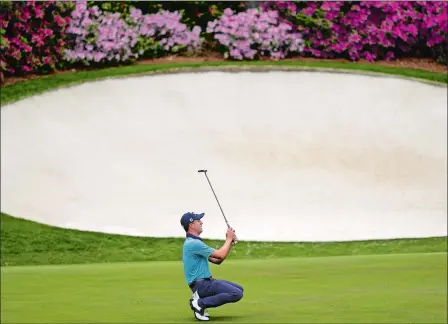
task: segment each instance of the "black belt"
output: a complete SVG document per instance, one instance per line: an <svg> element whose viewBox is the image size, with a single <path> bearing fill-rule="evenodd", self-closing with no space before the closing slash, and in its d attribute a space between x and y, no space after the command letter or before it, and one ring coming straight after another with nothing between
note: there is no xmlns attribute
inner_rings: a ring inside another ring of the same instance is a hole
<svg viewBox="0 0 448 324"><path fill-rule="evenodd" d="M205 280L209 280L213 277L211 276L209 277L200 279L196 280L195 280L189 284L189 286L192 290L196 283L198 283L200 281Z"/></svg>

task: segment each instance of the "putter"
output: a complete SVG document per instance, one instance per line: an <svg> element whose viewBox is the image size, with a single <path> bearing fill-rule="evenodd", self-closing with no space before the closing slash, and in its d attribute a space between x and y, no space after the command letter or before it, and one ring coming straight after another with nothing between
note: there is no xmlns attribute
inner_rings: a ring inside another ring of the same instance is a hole
<svg viewBox="0 0 448 324"><path fill-rule="evenodd" d="M207 175L207 170L198 170L198 173L204 173L206 177L212 191L214 195L220 209L226 223L228 228L230 228L231 227L224 213L222 208L216 195L209 179ZM232 242L234 243L232 244L237 244L237 240L236 240Z"/></svg>

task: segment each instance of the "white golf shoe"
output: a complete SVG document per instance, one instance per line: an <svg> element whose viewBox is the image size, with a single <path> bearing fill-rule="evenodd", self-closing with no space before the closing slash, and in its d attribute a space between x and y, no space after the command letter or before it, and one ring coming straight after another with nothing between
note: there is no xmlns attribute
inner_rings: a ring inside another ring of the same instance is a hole
<svg viewBox="0 0 448 324"><path fill-rule="evenodd" d="M190 300L190 307L193 311L196 319L200 320L201 321L209 321L209 315L207 311L199 306L198 303L199 298L200 298L197 292L198 291L196 291Z"/></svg>

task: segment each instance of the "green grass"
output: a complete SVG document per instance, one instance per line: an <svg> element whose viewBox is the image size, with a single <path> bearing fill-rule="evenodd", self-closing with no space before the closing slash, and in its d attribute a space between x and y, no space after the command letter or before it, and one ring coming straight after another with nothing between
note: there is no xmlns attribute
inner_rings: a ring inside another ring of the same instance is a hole
<svg viewBox="0 0 448 324"><path fill-rule="evenodd" d="M1 221L1 262L1 266L90 263L139 261L179 261L181 247L183 242L183 238L148 238L80 231L58 228L1 214ZM359 242L323 242L319 243L307 242L303 243L283 242L248 242L242 241L231 251L230 259L244 259L296 257L381 254L400 253L414 253L447 252L447 240L445 236L437 238L384 240L375 240ZM224 241L210 240L204 240L210 245L217 248L221 247Z"/></svg>
<svg viewBox="0 0 448 324"><path fill-rule="evenodd" d="M211 266L214 276L238 282L245 287L245 296L241 302L210 310L214 322L256 323L447 323L447 237L417 239L375 240L356 242L299 243L239 242L222 266ZM1 214L1 323L195 323L187 302L191 294L184 281L180 256L183 238L146 238L78 231L53 227ZM443 73L351 63L326 62L214 62L182 64L141 65L59 74L6 86L1 89L1 105L61 87L111 77L120 77L164 71L176 68L198 68L204 66L258 66L271 65L292 67L337 69L386 74L448 84L448 76ZM220 247L223 241L204 240L213 247Z"/></svg>
<svg viewBox="0 0 448 324"><path fill-rule="evenodd" d="M445 252L428 254L405 254L347 257L295 258L268 260L229 260L218 266L212 266L213 276L240 283L245 289L244 297L240 302L209 310L213 322L254 323L447 323L447 261ZM182 264L175 261L170 262L99 264L83 265L11 267L2 268L1 303L2 323L196 323L187 303L191 293L184 282Z"/></svg>
<svg viewBox="0 0 448 324"><path fill-rule="evenodd" d="M335 69L364 72L371 72L403 77L412 78L435 82L443 84L448 84L448 77L446 73L439 73L416 69L410 69L381 66L373 64L361 64L349 62L293 62L289 61L271 62L264 62L257 61L253 62L218 62L196 63L179 63L136 65L108 68L97 70L73 72L64 73L31 80L25 82L21 82L3 87L1 93L1 106L33 95L42 93L46 91L69 85L78 84L83 82L96 80L104 78L129 76L163 71L178 68L222 67L227 66L276 66L285 67L318 68Z"/></svg>

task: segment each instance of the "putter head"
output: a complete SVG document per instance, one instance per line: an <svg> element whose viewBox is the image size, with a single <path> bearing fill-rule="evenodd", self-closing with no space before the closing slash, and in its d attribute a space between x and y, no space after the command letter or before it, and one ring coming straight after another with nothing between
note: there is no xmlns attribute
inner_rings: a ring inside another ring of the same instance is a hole
<svg viewBox="0 0 448 324"><path fill-rule="evenodd" d="M207 172L207 170L198 170L199 174L201 172Z"/></svg>

